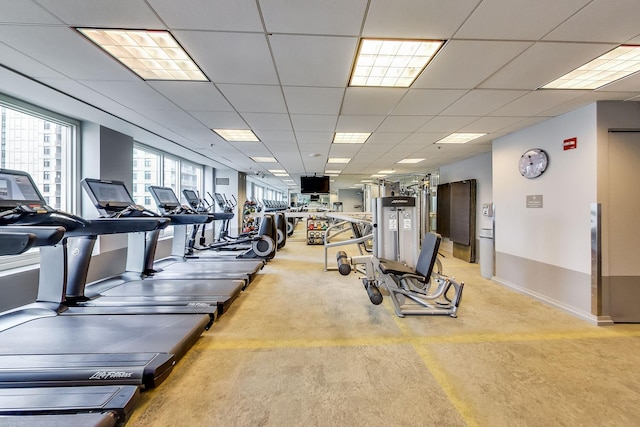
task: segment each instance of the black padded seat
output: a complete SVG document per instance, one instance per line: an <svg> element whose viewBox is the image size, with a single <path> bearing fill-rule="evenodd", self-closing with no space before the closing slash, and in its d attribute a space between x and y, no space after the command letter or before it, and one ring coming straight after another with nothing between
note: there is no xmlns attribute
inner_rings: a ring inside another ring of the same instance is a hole
<svg viewBox="0 0 640 427"><path fill-rule="evenodd" d="M401 275L410 274L418 275L424 277L428 281L436 261L441 240L441 235L435 233L429 232L424 237L421 250L416 263L415 269L396 261L385 259L379 259L380 271L385 274Z"/></svg>

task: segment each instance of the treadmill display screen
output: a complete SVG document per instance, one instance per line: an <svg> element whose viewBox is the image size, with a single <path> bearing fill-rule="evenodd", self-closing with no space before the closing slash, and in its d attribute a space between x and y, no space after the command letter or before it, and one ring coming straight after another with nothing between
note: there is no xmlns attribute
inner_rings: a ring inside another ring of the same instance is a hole
<svg viewBox="0 0 640 427"><path fill-rule="evenodd" d="M192 190L185 190L187 189L183 190L183 193L188 203L192 205L195 203L197 206L198 202L198 197L196 192Z"/></svg>
<svg viewBox="0 0 640 427"><path fill-rule="evenodd" d="M44 205L46 202L37 189L34 182L28 174L20 171L0 170L0 207L15 207L18 205Z"/></svg>
<svg viewBox="0 0 640 427"><path fill-rule="evenodd" d="M158 205L165 205L178 206L180 203L176 196L174 192L171 188L163 187L150 186L149 189L150 193L154 196Z"/></svg>
<svg viewBox="0 0 640 427"><path fill-rule="evenodd" d="M125 204L132 205L134 202L124 184L119 182L97 181L86 181L97 202L104 207L116 204Z"/></svg>

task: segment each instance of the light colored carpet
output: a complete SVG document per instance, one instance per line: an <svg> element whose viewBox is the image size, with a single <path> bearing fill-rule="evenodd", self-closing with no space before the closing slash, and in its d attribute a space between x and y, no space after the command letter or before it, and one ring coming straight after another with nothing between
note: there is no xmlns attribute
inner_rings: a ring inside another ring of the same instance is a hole
<svg viewBox="0 0 640 427"><path fill-rule="evenodd" d="M444 272L466 283L458 318L417 316L396 317L387 298L380 307L371 304L357 274L346 277L323 270L324 247L305 245L301 228L231 307L176 366L171 376L157 389L145 392L128 426L380 426L637 426L640 415L640 324L597 327L480 277L478 267L450 257L443 259Z"/></svg>

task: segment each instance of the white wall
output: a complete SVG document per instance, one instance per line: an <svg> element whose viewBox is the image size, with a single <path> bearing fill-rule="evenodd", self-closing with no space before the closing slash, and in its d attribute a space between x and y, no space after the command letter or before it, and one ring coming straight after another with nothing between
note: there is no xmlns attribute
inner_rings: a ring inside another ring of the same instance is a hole
<svg viewBox="0 0 640 427"><path fill-rule="evenodd" d="M596 104L592 104L498 139L493 142L493 195L495 206L495 247L496 263L495 280L557 306L586 319L597 321L591 312L591 266L590 207L596 201L597 159ZM549 155L549 165L543 175L534 179L526 179L519 174L518 164L521 154L532 148L543 148ZM542 195L543 208L526 208L526 195ZM577 149L563 151L563 140L577 137Z"/></svg>
<svg viewBox="0 0 640 427"><path fill-rule="evenodd" d="M339 189L338 194L337 201L338 201L343 203L343 212L358 212L363 211L363 189Z"/></svg>
<svg viewBox="0 0 640 427"><path fill-rule="evenodd" d="M495 239L496 251L584 273L590 273L591 268L590 253L590 206L596 199L596 103L587 106L495 140L493 146L493 195L496 208L496 222ZM549 154L549 165L547 170L541 177L529 180L521 176L518 169L518 162L522 154L530 148L542 148ZM543 209L526 208L526 195L543 195ZM563 140L577 136L577 149L563 151Z"/></svg>

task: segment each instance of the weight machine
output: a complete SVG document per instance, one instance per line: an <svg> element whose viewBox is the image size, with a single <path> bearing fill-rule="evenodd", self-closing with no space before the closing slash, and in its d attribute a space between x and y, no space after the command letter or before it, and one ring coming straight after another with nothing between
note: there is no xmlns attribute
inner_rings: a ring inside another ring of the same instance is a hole
<svg viewBox="0 0 640 427"><path fill-rule="evenodd" d="M418 222L415 198L409 197L381 197L373 200L373 255L361 255L350 258L343 250L336 254L338 270L343 275L349 275L353 266L363 268L365 275L362 281L372 303L378 306L383 300L383 290L392 301L396 314L400 317L407 315L448 315L456 318L461 299L464 283L442 273L442 265L438 257L438 251L441 240L441 235L430 232L424 236L421 249L418 254L419 243Z"/></svg>

